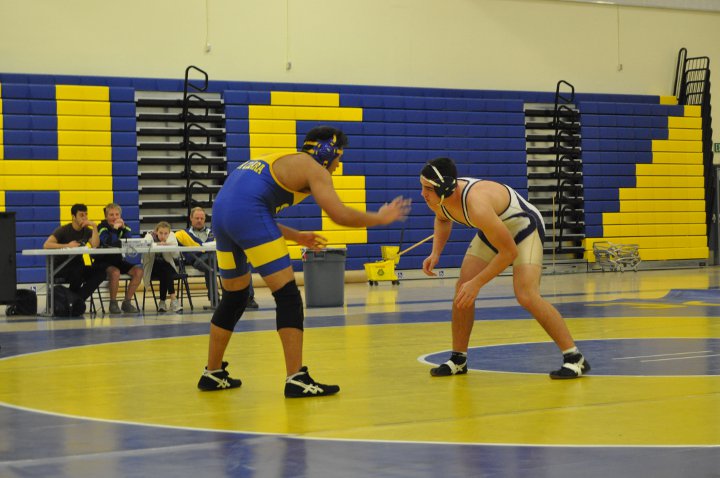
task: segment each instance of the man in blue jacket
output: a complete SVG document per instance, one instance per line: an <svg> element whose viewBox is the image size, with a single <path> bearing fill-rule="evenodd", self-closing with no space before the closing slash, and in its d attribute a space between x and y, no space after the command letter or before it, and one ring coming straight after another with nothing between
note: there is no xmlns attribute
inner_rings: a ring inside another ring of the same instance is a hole
<svg viewBox="0 0 720 478"><path fill-rule="evenodd" d="M143 269L139 266L125 261L120 253L110 255L98 255L96 261L97 267L105 266L109 283L110 299L109 313L114 314L126 313L133 314L138 313L138 309L132 304L131 300L143 277ZM121 239L130 237L131 230L124 222L121 216L121 207L115 203L110 203L103 209L105 218L98 227L100 242L100 247L121 247ZM120 274L128 274L131 278L125 290L125 297L120 308L117 302Z"/></svg>

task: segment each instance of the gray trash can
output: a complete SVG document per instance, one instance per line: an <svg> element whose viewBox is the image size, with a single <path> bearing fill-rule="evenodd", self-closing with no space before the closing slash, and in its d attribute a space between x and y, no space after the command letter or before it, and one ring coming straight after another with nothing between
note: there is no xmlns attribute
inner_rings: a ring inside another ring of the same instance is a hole
<svg viewBox="0 0 720 478"><path fill-rule="evenodd" d="M302 252L303 272L305 292L305 303L307 307L328 307L344 305L344 276L347 250L343 248L330 248L322 250L312 250L303 248Z"/></svg>

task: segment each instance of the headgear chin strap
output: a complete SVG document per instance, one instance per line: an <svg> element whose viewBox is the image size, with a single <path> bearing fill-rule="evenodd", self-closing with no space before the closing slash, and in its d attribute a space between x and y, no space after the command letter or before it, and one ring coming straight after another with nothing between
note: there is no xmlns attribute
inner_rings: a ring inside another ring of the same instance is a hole
<svg viewBox="0 0 720 478"><path fill-rule="evenodd" d="M440 197L440 201L437 205L441 205L445 198L451 195L454 191L456 189L457 183L456 179L451 176L443 176L440 172L434 165L430 164L438 179L434 180L421 175L421 178L431 184L434 188L435 193Z"/></svg>
<svg viewBox="0 0 720 478"><path fill-rule="evenodd" d="M310 141L306 141L303 146L303 150L307 152L320 164L327 169L332 162L342 151L342 149L337 147L337 139L334 134L331 138L324 140Z"/></svg>

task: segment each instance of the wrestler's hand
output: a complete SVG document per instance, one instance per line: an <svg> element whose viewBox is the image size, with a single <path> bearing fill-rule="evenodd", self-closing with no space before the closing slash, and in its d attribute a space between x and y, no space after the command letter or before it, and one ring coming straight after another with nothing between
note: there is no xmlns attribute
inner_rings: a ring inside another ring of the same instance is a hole
<svg viewBox="0 0 720 478"><path fill-rule="evenodd" d="M434 268L439 261L439 257L432 254L426 258L423 262L423 271L426 275L431 276L436 276L438 275L434 272Z"/></svg>
<svg viewBox="0 0 720 478"><path fill-rule="evenodd" d="M474 304L480 289L473 280L460 284L457 290L455 298L455 304L458 308L463 309L471 308Z"/></svg>
<svg viewBox="0 0 720 478"><path fill-rule="evenodd" d="M299 231L297 237L295 240L298 244L306 247L312 249L324 249L328 241L325 237L318 234L312 231Z"/></svg>
<svg viewBox="0 0 720 478"><path fill-rule="evenodd" d="M381 224L385 225L397 221L404 221L410 212L412 199L397 196L392 202L384 204L379 210L377 214L381 217Z"/></svg>

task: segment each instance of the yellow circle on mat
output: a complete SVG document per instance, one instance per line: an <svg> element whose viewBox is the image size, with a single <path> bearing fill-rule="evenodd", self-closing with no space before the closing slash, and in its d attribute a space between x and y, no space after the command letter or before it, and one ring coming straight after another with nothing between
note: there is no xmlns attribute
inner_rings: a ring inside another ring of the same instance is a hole
<svg viewBox="0 0 720 478"><path fill-rule="evenodd" d="M578 380L554 381L543 375L470 371L469 375L434 379L417 357L447 349L450 337L448 323L414 323L385 325L308 328L305 334L305 361L317 382L339 383L342 391L336 396L308 399L285 400L283 393L285 372L279 340L275 331L240 332L233 335L226 357L231 375L243 379L242 388L217 392L199 392L195 387L205 362L207 336L177 337L75 347L0 359L0 376L4 377L0 401L8 405L77 417L153 425L270 434L288 434L314 438L473 443L604 445L720 445L717 411L720 407L720 377L615 377L589 376ZM720 337L720 325L713 318L637 318L568 319L576 340L612 338ZM549 340L536 322L528 320L476 321L471 347Z"/></svg>

